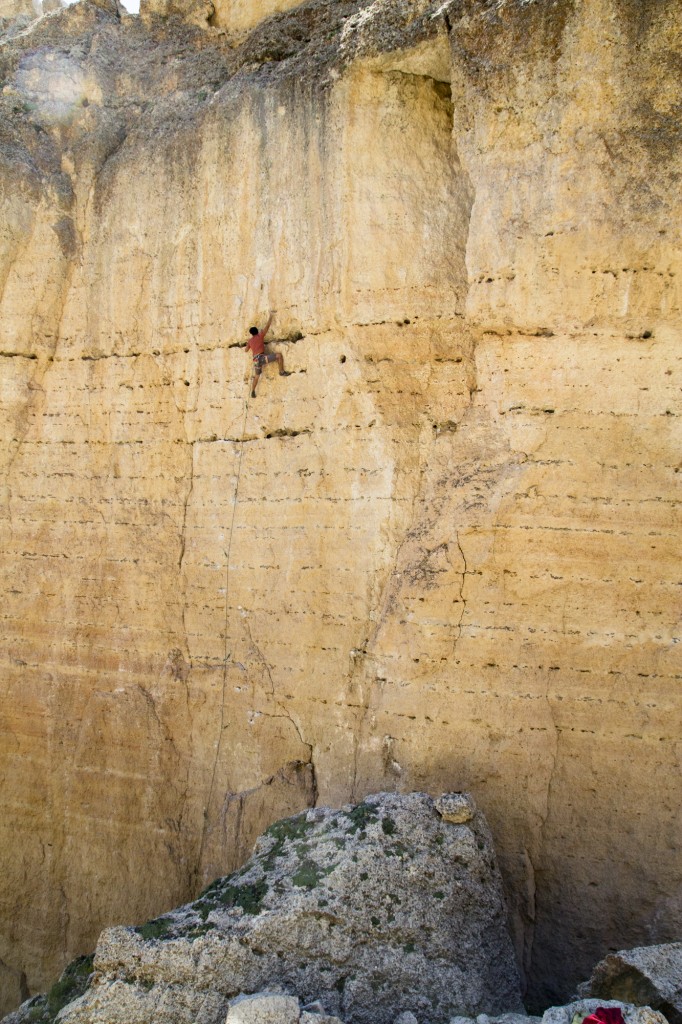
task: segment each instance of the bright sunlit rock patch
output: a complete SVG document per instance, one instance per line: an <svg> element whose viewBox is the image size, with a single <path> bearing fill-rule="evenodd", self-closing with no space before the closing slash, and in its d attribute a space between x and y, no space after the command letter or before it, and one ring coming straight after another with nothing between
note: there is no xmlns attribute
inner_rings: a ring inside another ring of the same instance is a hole
<svg viewBox="0 0 682 1024"><path fill-rule="evenodd" d="M35 111L41 119L54 123L66 123L71 119L75 110L82 105L86 97L85 76L82 69L77 62L62 54L44 50L28 54L21 62L15 76L14 87Z"/></svg>

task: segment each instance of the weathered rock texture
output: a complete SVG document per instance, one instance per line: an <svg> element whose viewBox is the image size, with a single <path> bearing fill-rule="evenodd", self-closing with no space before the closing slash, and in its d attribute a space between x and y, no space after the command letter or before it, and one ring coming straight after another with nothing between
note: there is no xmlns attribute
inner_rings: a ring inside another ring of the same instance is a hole
<svg viewBox="0 0 682 1024"><path fill-rule="evenodd" d="M522 1009L519 976L507 927L506 908L490 835L482 815L476 812L467 824L453 824L441 819L428 795L378 794L357 805L336 810L321 808L278 822L259 839L253 856L239 872L214 882L199 899L136 930L118 927L102 933L94 958L95 973L87 992L60 1013L63 1024L195 1024L223 1024L230 997L279 984L291 998L270 1007L293 1014L298 998L307 1003L318 997L325 1010L340 1014L346 1022L390 1024L405 1010L434 1022L447 1022L452 1014ZM258 1006L250 1001L244 1011Z"/></svg>
<svg viewBox="0 0 682 1024"><path fill-rule="evenodd" d="M666 1024L666 1018L658 1011L649 1006L632 1004L615 1000L605 1000L582 998L564 1005L549 1007L540 1018L516 1013L507 1013L495 1018L483 1014L476 1017L476 1024L532 1024L578 1024L599 1008L619 1008L626 1024ZM453 1017L449 1024L474 1024L470 1018L461 1017Z"/></svg>
<svg viewBox="0 0 682 1024"><path fill-rule="evenodd" d="M208 8L180 4L171 17L129 18L102 0L52 14L0 50L1 96L2 622L0 970L6 1008L47 984L73 955L91 950L103 925L148 918L195 895L208 880L241 864L265 824L321 800L332 805L384 789L471 790L492 825L511 902L517 948L538 1001L566 993L608 949L679 938L680 418L680 1L313 1L262 22L243 43L211 25ZM244 332L273 305L291 378L266 373L257 401L246 406Z"/></svg>
<svg viewBox="0 0 682 1024"><path fill-rule="evenodd" d="M250 995L242 995L231 1001L225 1024L297 1024L300 1020L302 1024L341 1024L338 1018L325 1014L318 1000L316 1004L321 1012L311 1013L305 1010L301 1011L300 1003L297 998L280 994L270 994L263 992Z"/></svg>
<svg viewBox="0 0 682 1024"><path fill-rule="evenodd" d="M241 34L250 29L269 16L298 6L297 0L214 0L215 4L214 24L221 26L236 34Z"/></svg>
<svg viewBox="0 0 682 1024"><path fill-rule="evenodd" d="M0 40L5 36L12 36L23 30L38 16L39 10L31 0L0 0Z"/></svg>
<svg viewBox="0 0 682 1024"><path fill-rule="evenodd" d="M617 1000L604 1000L583 998L565 1005L552 1007L545 1011L542 1017L542 1024L573 1024L576 1020L580 1021L600 1008L619 1008L627 1024L665 1024L666 1018L658 1011L648 1006L641 1006Z"/></svg>
<svg viewBox="0 0 682 1024"><path fill-rule="evenodd" d="M582 995L595 997L627 1000L632 1003L653 1007L663 1013L670 1024L682 1024L682 942L627 950L609 955L596 966L589 981L580 987Z"/></svg>

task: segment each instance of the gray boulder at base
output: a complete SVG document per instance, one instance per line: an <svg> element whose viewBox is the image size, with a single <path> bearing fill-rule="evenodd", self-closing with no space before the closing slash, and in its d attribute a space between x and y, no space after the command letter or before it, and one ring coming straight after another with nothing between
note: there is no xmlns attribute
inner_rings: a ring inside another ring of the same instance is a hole
<svg viewBox="0 0 682 1024"><path fill-rule="evenodd" d="M419 1020L445 1024L451 1016L522 1010L518 973L506 925L506 911L490 833L482 815L470 801L470 819L459 824L444 820L427 794L380 794L339 810L317 808L276 823L260 837L250 860L238 871L213 883L197 900L139 928L113 928L102 932L95 955L94 974L84 995L61 1011L59 1024L223 1024L231 997L271 989L298 997L304 1003L318 998L327 1013L339 1016L348 1024L391 1024L400 1013L411 1010Z"/></svg>
<svg viewBox="0 0 682 1024"><path fill-rule="evenodd" d="M590 980L580 986L580 995L623 1000L640 1005L646 1005L661 1011L671 1024L682 1024L682 941L668 944L634 948L609 955L597 965Z"/></svg>
<svg viewBox="0 0 682 1024"><path fill-rule="evenodd" d="M542 1024L575 1024L594 1012L600 1007L617 1007L621 1009L626 1024L667 1024L666 1019L657 1011L648 1006L636 1006L629 1003L613 1000L606 1000L583 998L568 1004L550 1008L543 1013Z"/></svg>
<svg viewBox="0 0 682 1024"><path fill-rule="evenodd" d="M621 1009L626 1024L668 1024L662 1014L648 1006L638 1006L614 1000L605 1000L584 998L567 1004L552 1007L546 1010L542 1017L538 1017L515 1013L506 1013L493 1018L483 1013L474 1020L461 1016L452 1017L449 1024L581 1024L584 1018L600 1007L617 1007Z"/></svg>
<svg viewBox="0 0 682 1024"><path fill-rule="evenodd" d="M324 1014L324 1010L313 1013L302 1010L297 998L281 994L264 992L256 994L239 996L231 1002L225 1024L300 1024L343 1024L338 1018Z"/></svg>
<svg viewBox="0 0 682 1024"><path fill-rule="evenodd" d="M480 1014L474 1019L463 1016L456 1016L450 1019L449 1024L540 1024L542 1017L528 1015L524 1013L504 1013L496 1016L490 1016L486 1014Z"/></svg>

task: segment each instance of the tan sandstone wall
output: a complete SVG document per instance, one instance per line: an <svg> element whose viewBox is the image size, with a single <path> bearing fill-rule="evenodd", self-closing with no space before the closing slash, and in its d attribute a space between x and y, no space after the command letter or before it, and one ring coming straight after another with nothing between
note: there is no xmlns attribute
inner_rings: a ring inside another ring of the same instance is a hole
<svg viewBox="0 0 682 1024"><path fill-rule="evenodd" d="M306 804L343 802L378 789L472 790L492 825L511 902L515 941L537 1001L568 990L609 946L676 937L679 927L679 632L680 158L676 128L680 3L641 6L617 0L532 5L510 2L442 13L422 2L411 12L434 16L420 39L381 36L382 5L361 9L339 43L360 39L355 59L332 70L232 68L228 52L218 85L219 33L159 34L86 7L59 15L62 32L99 41L65 68L17 58L7 102L31 104L48 144L17 132L2 167L3 649L0 766L3 792L0 969L5 1008L47 984L66 959L92 948L102 925L153 917L241 862L265 824ZM244 334L271 306L290 378L266 370L256 401L246 401ZM36 108L32 82L45 74L71 99L68 108ZM95 54L117 47L128 56L116 69Z"/></svg>
<svg viewBox="0 0 682 1024"><path fill-rule="evenodd" d="M299 5L299 0L218 0L214 0L215 12L215 24L237 34L242 34L256 26L259 22L272 15L294 8Z"/></svg>
<svg viewBox="0 0 682 1024"><path fill-rule="evenodd" d="M0 0L0 30L8 24L23 15L31 19L35 16L36 12L31 0Z"/></svg>

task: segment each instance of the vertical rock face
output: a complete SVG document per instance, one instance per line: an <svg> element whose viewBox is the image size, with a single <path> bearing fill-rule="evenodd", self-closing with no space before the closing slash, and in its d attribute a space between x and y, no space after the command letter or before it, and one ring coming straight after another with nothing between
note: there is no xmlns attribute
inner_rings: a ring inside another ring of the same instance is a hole
<svg viewBox="0 0 682 1024"><path fill-rule="evenodd" d="M39 12L38 8L33 4L32 0L0 0L0 40L5 36L13 36L28 26L37 16Z"/></svg>
<svg viewBox="0 0 682 1024"><path fill-rule="evenodd" d="M210 12L142 21L86 2L51 16L0 50L3 119L0 170L3 653L0 973L6 1009L47 984L66 960L92 947L103 925L151 917L242 862L260 830L272 820L321 800L335 804L375 789L472 789L491 822L512 904L517 948L538 1000L565 993L607 947L674 938L681 922L677 868L679 612L680 160L678 119L681 8L678 0L444 4L317 1L263 23L241 44L206 25ZM266 370L255 402L246 402L244 334L272 308L289 379Z"/></svg>
<svg viewBox="0 0 682 1024"><path fill-rule="evenodd" d="M298 6L297 0L253 0L217 0L215 7L215 24L227 28L230 32L242 34L251 29L264 19L274 14L279 13Z"/></svg>

